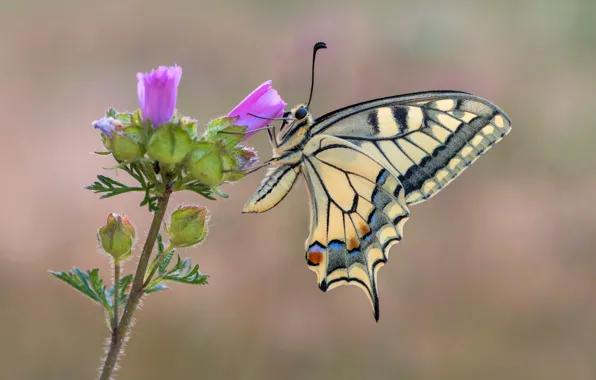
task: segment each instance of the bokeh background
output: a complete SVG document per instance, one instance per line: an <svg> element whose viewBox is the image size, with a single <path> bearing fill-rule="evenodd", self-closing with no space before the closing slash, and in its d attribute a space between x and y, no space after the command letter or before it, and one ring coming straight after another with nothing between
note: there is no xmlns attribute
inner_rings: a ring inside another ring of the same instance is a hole
<svg viewBox="0 0 596 380"><path fill-rule="evenodd" d="M596 379L596 196L594 90L596 83L596 4L593 0L462 1L199 1L51 1L0 0L1 144L0 206L3 212L0 231L0 374L1 379L93 379L108 335L101 309L50 276L46 270L99 267L109 279L109 263L97 253L94 231L111 211L128 213L141 235L148 229L150 217L136 194L101 201L84 187L112 161L91 153L101 148L98 132L90 126L109 107L136 109L136 72L175 62L184 68L178 109L204 122L227 112L256 86L269 78L290 105L307 100L312 43L324 39L330 48L320 53L313 107L315 115L355 102L400 93L436 89L463 89L496 102L514 121L512 133L437 197L413 209L404 241L392 249L391 261L380 271L381 319L375 324L366 297L355 287L343 287L328 293L319 291L304 261L303 243L308 233L308 199L302 182L279 207L263 215L240 215L240 208L261 181L262 171L226 188L233 198L215 202L178 192L172 202L205 204L213 213L210 235L201 247L187 252L211 278L208 287L173 286L173 290L149 297L140 311L118 379L396 379L409 380ZM250 140L265 159L271 154L264 134Z"/></svg>

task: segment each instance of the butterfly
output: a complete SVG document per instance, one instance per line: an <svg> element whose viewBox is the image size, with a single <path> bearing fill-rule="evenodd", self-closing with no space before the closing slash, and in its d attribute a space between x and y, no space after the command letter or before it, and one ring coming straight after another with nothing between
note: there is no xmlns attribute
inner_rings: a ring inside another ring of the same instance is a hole
<svg viewBox="0 0 596 380"><path fill-rule="evenodd" d="M356 286L363 290L371 303L375 319L379 319L378 271L387 261L390 248L402 239L404 225L410 216L410 207L425 201L441 191L478 158L511 131L511 119L491 102L468 93L456 91L439 91L421 92L375 99L341 108L314 119L308 110L312 95L312 84L308 104L300 104L285 114L278 135L276 128L267 128L274 156L265 163L269 168L260 186L244 206L243 213L260 213L271 209L284 199L302 174L306 182L310 200L310 233L306 241L306 263L316 273L319 289L326 291L347 284ZM313 66L317 50L327 46L318 42L314 47Z"/></svg>

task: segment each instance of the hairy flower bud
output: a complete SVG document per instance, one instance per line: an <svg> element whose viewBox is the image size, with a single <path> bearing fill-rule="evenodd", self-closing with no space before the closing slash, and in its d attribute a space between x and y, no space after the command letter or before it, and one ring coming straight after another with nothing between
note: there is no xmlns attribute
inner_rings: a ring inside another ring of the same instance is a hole
<svg viewBox="0 0 596 380"><path fill-rule="evenodd" d="M222 153L223 170L224 174L223 179L228 182L234 182L246 176L246 171L250 170L258 161L258 157L254 149L242 146L236 146L229 153L227 152Z"/></svg>
<svg viewBox="0 0 596 380"><path fill-rule="evenodd" d="M223 180L226 181L232 182L238 179L237 160L231 155L227 152L222 152L221 158L222 162L223 176Z"/></svg>
<svg viewBox="0 0 596 380"><path fill-rule="evenodd" d="M182 161L191 149L192 145L192 140L187 130L185 130L180 124L168 124L162 126L153 133L149 141L147 149L150 157L164 164L176 164Z"/></svg>
<svg viewBox="0 0 596 380"><path fill-rule="evenodd" d="M193 206L181 206L172 213L170 223L167 231L170 236L170 244L174 247L187 247L195 245L199 243L205 238L207 231L207 209L203 207Z"/></svg>
<svg viewBox="0 0 596 380"><path fill-rule="evenodd" d="M190 153L186 164L187 168L195 179L207 185L218 185L224 182L223 175L223 166L221 154L222 150L222 146L212 143L202 142L195 145L195 148Z"/></svg>
<svg viewBox="0 0 596 380"><path fill-rule="evenodd" d="M111 142L110 150L117 159L125 161L143 157L145 153L145 148L142 142L144 137L144 132L142 128L138 126L130 126L123 129L122 133L114 133Z"/></svg>
<svg viewBox="0 0 596 380"><path fill-rule="evenodd" d="M102 249L107 253L112 256L115 261L121 261L129 257L131 252L132 246L134 242L135 234L134 228L128 219L124 215L112 213L108 216L106 224L99 229L97 234L99 243Z"/></svg>

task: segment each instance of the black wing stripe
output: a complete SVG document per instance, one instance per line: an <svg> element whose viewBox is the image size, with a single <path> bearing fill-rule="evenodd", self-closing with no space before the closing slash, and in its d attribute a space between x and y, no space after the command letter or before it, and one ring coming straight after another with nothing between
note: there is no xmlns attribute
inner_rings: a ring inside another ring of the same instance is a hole
<svg viewBox="0 0 596 380"><path fill-rule="evenodd" d="M313 171L316 175L329 201L328 203L332 203L333 204L341 210L343 211L342 206L337 203L331 196L321 177L320 176L311 160L307 157L304 157L306 163L307 162L311 166ZM329 211L327 214L327 226L329 223Z"/></svg>
<svg viewBox="0 0 596 380"><path fill-rule="evenodd" d="M500 108L483 98L468 93L457 91L433 91L431 92L420 92L394 96L376 99L347 106L323 115L315 120L309 131L310 135L321 133L334 124L354 114L381 107L389 107L401 105L406 106L411 105L417 102L429 102L441 100L452 99L457 100L458 109L463 111L475 113L479 111L478 107L484 107L481 111L489 109L503 116L510 125L511 120ZM435 108L429 107L426 109L444 112ZM468 107L469 104L477 106Z"/></svg>
<svg viewBox="0 0 596 380"><path fill-rule="evenodd" d="M294 164L290 166L285 170L276 178L270 189L269 189L256 200L256 202L260 202L261 201L269 195L275 188L279 182L281 178L282 178L290 171L296 169L294 168L300 164L298 163L299 164ZM289 192L290 191L286 192L289 193Z"/></svg>
<svg viewBox="0 0 596 380"><path fill-rule="evenodd" d="M395 122L398 126L399 130L402 134L406 132L408 127L407 120L408 111L407 107L399 106L394 106L396 107L391 107L393 117Z"/></svg>
<svg viewBox="0 0 596 380"><path fill-rule="evenodd" d="M404 186L404 190L406 194L417 189L422 184L433 177L428 173L412 159L404 149L400 145L398 140L391 140L394 144L402 153L406 157L412 162L412 166L403 175L403 183L401 177L399 178ZM410 186L406 185L407 182Z"/></svg>
<svg viewBox="0 0 596 380"><path fill-rule="evenodd" d="M371 180L356 173L351 172L344 169L339 168L334 165L321 160L316 157L313 157L323 164L340 171L346 173L350 174L363 179L374 185L375 185L376 189L381 191L385 193L390 199L395 201L400 204L392 193L388 191L377 183ZM328 198L344 215L347 214L331 197L328 191L315 167L310 159L311 158L306 158L311 166L312 169L316 174L318 178L321 185L325 191ZM385 220L386 224L392 225L395 227L390 217L383 210L378 208L373 202L374 209L379 211L379 213ZM358 193L347 175L346 176L351 187L355 194L359 194ZM366 221L368 217L361 214L356 210L355 213L359 215L362 219ZM379 245L382 249L382 246L379 241ZM400 232L396 230L397 234ZM363 199L367 200L366 199L359 196ZM371 214L375 212L373 211Z"/></svg>
<svg viewBox="0 0 596 380"><path fill-rule="evenodd" d="M333 111L323 115L315 120L315 122L310 128L310 133L315 134L320 133L330 126L353 114L352 110L359 107L358 112L360 112L385 106L406 105L416 102L439 100L448 98L449 96L483 102L488 102L481 98L465 92L446 90L438 90L430 92L426 91L406 94L375 99L369 101L353 104Z"/></svg>
<svg viewBox="0 0 596 380"><path fill-rule="evenodd" d="M409 184L409 179L404 176L405 173L400 172L398 169L387 156L383 150L378 146L378 141L374 141L373 143L375 147L379 152L387 161L396 172L399 173L398 179L403 183L404 182L408 182ZM411 187L412 186L414 185L410 183ZM403 182L402 181L403 178Z"/></svg>
<svg viewBox="0 0 596 380"><path fill-rule="evenodd" d="M317 160L323 164L346 173L350 174L363 179L369 182L375 186L376 191L380 191L386 194L390 201L385 203L388 204L392 201L394 201L399 204L403 207L396 198L395 195L384 188L377 183L367 178L352 172L339 168L334 165L321 160L315 157ZM379 214L385 219L385 224L391 225L395 228L396 223L394 223L390 216L384 212L384 210L379 208L375 203L371 203L374 210L378 210ZM347 179L350 186L355 193L358 194L350 179L346 174ZM355 212L366 221L370 215L367 217L361 214L356 210ZM379 241L379 244L383 251L383 255L385 256L384 248L387 246L387 241L384 247ZM342 213L346 214L346 212L334 202L339 209ZM399 232L396 228L396 234L400 237ZM404 217L398 217L398 222ZM359 197L367 201L369 201L364 198L360 196ZM398 237L394 240L400 240ZM371 216L372 215L375 211L371 212ZM408 212L405 217L409 216Z"/></svg>

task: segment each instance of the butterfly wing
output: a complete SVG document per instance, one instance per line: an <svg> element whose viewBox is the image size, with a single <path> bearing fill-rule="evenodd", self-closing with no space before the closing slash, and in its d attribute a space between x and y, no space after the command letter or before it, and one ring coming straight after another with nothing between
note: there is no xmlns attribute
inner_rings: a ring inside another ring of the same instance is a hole
<svg viewBox="0 0 596 380"><path fill-rule="evenodd" d="M259 213L267 211L275 206L285 198L295 183L297 176L300 171L300 166L298 162L293 164L284 164L277 167L270 167L261 185L246 203L242 211L244 213Z"/></svg>
<svg viewBox="0 0 596 380"><path fill-rule="evenodd" d="M306 242L306 259L310 269L316 272L320 289L326 291L345 284L356 285L366 293L371 303L377 321L379 316L379 302L377 286L377 271L386 262L389 248L402 238L404 224L410 215L404 198L404 190L397 178L358 146L336 137L325 135L319 135L312 138L305 146L302 168L310 195L311 207L311 218L310 235Z"/></svg>
<svg viewBox="0 0 596 380"><path fill-rule="evenodd" d="M488 101L467 93L448 91L436 91L397 96L369 101L341 109L318 118L310 131L311 135L322 134L335 136L348 141L359 147L389 170L403 185L407 204L416 204L430 198L446 186L481 155L504 137L511 130L511 121L504 112Z"/></svg>

